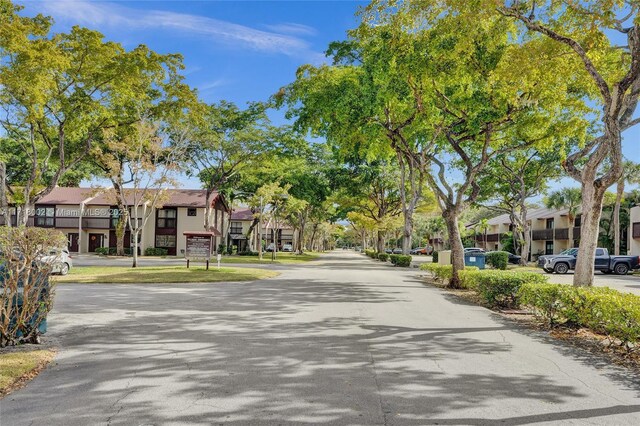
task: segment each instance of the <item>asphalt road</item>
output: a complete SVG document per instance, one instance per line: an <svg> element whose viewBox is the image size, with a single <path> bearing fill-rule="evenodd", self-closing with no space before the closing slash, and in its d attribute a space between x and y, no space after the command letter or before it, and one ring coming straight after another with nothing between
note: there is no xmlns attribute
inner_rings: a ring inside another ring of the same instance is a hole
<svg viewBox="0 0 640 426"><path fill-rule="evenodd" d="M600 272L595 272L594 277L594 286L609 287L624 292L634 293L640 295L640 276L636 275L625 275L603 274ZM548 274L549 282L560 284L567 284L571 285L573 282L573 271L566 274Z"/></svg>
<svg viewBox="0 0 640 426"><path fill-rule="evenodd" d="M23 389L0 401L0 425L200 425L223 424L475 425L511 424L638 425L640 417L640 379L627 371L615 368L588 354L507 321L481 307L463 303L419 282L416 269L392 268L357 254L338 251L311 263L290 266L277 278L249 283L201 285L60 285L54 313L50 317L51 338L59 339L60 351L54 364Z"/></svg>

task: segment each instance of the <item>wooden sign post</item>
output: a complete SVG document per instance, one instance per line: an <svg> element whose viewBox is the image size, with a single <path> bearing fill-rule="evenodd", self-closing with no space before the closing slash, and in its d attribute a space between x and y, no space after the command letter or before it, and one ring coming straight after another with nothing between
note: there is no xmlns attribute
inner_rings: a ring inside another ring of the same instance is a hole
<svg viewBox="0 0 640 426"><path fill-rule="evenodd" d="M198 261L206 261L206 268L208 271L211 257L212 247L212 241L214 234L209 232L185 232L186 240L186 246L185 257L187 261L187 268L189 268L191 260Z"/></svg>

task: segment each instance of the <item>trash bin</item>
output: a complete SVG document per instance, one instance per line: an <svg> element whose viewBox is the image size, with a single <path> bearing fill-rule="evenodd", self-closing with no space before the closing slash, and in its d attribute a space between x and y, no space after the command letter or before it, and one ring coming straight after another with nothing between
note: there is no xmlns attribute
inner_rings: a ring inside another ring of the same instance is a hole
<svg viewBox="0 0 640 426"><path fill-rule="evenodd" d="M485 269L485 253L465 253L464 260L465 266L474 266L480 269Z"/></svg>
<svg viewBox="0 0 640 426"><path fill-rule="evenodd" d="M438 253L438 259L437 263L441 265L451 265L452 261L451 260L451 250L443 250Z"/></svg>

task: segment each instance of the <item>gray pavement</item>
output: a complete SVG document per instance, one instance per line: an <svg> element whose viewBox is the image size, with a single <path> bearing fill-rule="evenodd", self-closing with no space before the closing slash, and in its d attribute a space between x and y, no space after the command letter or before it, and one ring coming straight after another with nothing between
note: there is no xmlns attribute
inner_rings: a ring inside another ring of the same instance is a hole
<svg viewBox="0 0 640 426"><path fill-rule="evenodd" d="M337 251L309 264L288 266L280 277L255 282L203 285L60 285L54 313L50 317L50 338L59 339L60 351L55 363L26 387L0 401L0 425L199 425L224 424L475 425L509 424L638 425L640 417L640 379L593 356L505 320L483 308L458 300L420 282L415 269L392 268L351 252Z"/></svg>
<svg viewBox="0 0 640 426"><path fill-rule="evenodd" d="M623 275L604 274L600 272L596 272L594 275L594 286L609 287L619 291L632 293L640 295L640 275ZM573 284L573 272L568 272L570 273L560 275L558 274L548 274L549 282L560 284Z"/></svg>

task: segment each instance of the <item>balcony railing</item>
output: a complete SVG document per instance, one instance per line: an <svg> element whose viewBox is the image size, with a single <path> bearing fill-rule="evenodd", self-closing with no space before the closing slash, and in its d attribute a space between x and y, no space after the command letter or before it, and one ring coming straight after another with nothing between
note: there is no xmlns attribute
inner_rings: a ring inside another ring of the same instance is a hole
<svg viewBox="0 0 640 426"><path fill-rule="evenodd" d="M496 233L492 234L488 234L487 237L487 242L499 242L500 238L500 234Z"/></svg>
<svg viewBox="0 0 640 426"><path fill-rule="evenodd" d="M580 238L581 227L578 226L573 228L573 236L574 240L576 240Z"/></svg>
<svg viewBox="0 0 640 426"><path fill-rule="evenodd" d="M86 217L82 219L82 227L86 229L87 228L102 229L110 229L111 221L110 217Z"/></svg>
<svg viewBox="0 0 640 426"><path fill-rule="evenodd" d="M558 228L556 229L555 230L555 239L558 240L568 240L569 238L569 228Z"/></svg>
<svg viewBox="0 0 640 426"><path fill-rule="evenodd" d="M56 217L55 220L55 227L58 228L78 228L79 222L79 218L77 217Z"/></svg>
<svg viewBox="0 0 640 426"><path fill-rule="evenodd" d="M553 240L554 233L554 229L544 229L542 230L533 230L532 233L532 239L537 241L538 240Z"/></svg>

